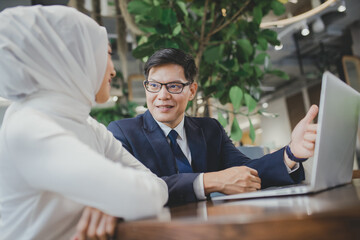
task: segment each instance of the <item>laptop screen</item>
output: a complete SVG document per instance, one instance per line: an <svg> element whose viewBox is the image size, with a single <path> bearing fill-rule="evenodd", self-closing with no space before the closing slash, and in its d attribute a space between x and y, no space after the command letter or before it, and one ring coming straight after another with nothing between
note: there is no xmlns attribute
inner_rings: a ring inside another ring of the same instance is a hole
<svg viewBox="0 0 360 240"><path fill-rule="evenodd" d="M356 143L357 128L359 119L360 101L360 94L345 83L329 72L325 72L323 75L319 109L318 125L311 179L311 185L316 190L320 190L346 183L351 181Z"/></svg>

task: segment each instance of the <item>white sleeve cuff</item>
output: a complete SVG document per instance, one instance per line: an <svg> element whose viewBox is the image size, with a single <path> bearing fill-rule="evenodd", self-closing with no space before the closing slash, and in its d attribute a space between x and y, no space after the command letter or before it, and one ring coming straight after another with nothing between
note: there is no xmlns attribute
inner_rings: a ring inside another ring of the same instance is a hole
<svg viewBox="0 0 360 240"><path fill-rule="evenodd" d="M288 165L284 162L288 172L290 174L294 172L299 169L300 165L297 161L296 163L292 169L290 169Z"/></svg>
<svg viewBox="0 0 360 240"><path fill-rule="evenodd" d="M194 181L193 184L194 191L196 196L198 200L205 200L206 198L204 190L203 177L204 173L200 173Z"/></svg>

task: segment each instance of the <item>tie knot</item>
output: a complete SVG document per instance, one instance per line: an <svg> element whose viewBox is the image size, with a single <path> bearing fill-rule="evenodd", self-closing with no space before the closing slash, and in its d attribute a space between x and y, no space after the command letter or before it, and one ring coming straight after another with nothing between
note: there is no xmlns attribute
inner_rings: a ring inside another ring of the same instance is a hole
<svg viewBox="0 0 360 240"><path fill-rule="evenodd" d="M175 130L171 130L168 135L169 139L170 139L171 143L175 144L176 142L176 141L178 134Z"/></svg>

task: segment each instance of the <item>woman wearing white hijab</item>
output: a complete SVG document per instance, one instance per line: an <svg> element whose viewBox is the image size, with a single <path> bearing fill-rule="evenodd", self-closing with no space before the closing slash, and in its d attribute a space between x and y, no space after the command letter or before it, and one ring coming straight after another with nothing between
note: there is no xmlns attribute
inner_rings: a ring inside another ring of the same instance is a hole
<svg viewBox="0 0 360 240"><path fill-rule="evenodd" d="M35 6L10 8L0 13L0 95L13 101L6 113L0 132L0 196L1 212L0 239L69 239L75 232L75 228L85 206L91 206L111 215L130 220L156 214L167 201L167 186L126 151L104 126L89 117L90 108L97 102L101 103L108 99L111 79L114 74L113 66L107 51L107 37L106 30L96 24L93 20L71 8L56 6L46 7Z"/></svg>

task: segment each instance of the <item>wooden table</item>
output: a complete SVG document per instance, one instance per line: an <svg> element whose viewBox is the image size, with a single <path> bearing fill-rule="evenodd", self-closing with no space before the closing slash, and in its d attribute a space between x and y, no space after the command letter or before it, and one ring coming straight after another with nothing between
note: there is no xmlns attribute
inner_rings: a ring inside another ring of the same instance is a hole
<svg viewBox="0 0 360 240"><path fill-rule="evenodd" d="M215 239L308 239L360 239L360 179L353 179L352 183L315 194L298 196L242 200L224 201L220 202L204 201L166 209L156 218L137 221L119 223L117 231L118 239L140 239L144 240L161 239L177 239L181 240L200 239L210 240Z"/></svg>

